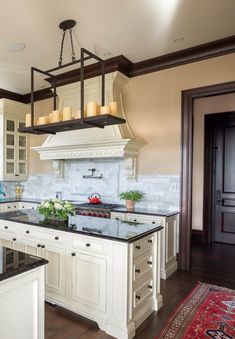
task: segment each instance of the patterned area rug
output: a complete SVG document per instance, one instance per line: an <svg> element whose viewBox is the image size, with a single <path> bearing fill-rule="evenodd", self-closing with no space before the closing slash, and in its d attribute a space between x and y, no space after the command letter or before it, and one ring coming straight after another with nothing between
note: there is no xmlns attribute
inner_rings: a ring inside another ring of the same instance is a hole
<svg viewBox="0 0 235 339"><path fill-rule="evenodd" d="M187 297L177 308L172 316L167 322L160 336L156 337L156 339L202 339L206 338L221 339L235 339L235 290L232 290L216 286L203 283L198 283L192 292Z"/></svg>

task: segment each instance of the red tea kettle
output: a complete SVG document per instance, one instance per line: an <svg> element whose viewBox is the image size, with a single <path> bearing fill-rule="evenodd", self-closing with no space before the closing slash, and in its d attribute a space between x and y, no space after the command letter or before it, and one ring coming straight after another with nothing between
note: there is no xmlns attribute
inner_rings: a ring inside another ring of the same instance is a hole
<svg viewBox="0 0 235 339"><path fill-rule="evenodd" d="M101 197L99 193L92 193L88 198L90 204L100 204L101 202Z"/></svg>

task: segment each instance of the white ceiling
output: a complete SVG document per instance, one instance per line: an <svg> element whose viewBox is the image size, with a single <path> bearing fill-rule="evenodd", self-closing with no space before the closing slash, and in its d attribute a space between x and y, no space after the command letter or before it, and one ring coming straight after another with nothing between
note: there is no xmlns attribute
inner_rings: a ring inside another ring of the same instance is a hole
<svg viewBox="0 0 235 339"><path fill-rule="evenodd" d="M9 90L20 93L27 93L30 89L30 67L34 66L44 69L56 66L60 48L61 32L57 24L66 19L75 19L78 24L75 28L75 48L79 50L79 44L103 57L108 51L113 56L122 54L134 62L140 61L229 36L234 35L235 31L234 15L235 11L235 0L48 0L0 0L0 87ZM26 43L26 49L20 52L10 52L5 48L11 42L22 42ZM44 82L39 78L37 82L37 88ZM184 41L174 42L178 37L183 37ZM63 60L69 61L69 52Z"/></svg>

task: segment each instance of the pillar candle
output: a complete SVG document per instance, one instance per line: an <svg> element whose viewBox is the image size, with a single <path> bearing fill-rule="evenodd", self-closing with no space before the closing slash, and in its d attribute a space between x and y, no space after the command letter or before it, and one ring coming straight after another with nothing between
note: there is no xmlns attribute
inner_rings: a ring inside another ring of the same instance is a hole
<svg viewBox="0 0 235 339"><path fill-rule="evenodd" d="M110 107L108 106L101 106L100 109L100 114L110 114Z"/></svg>
<svg viewBox="0 0 235 339"><path fill-rule="evenodd" d="M54 110L50 115L50 121L51 123L55 123L60 121L60 114L59 110Z"/></svg>
<svg viewBox="0 0 235 339"><path fill-rule="evenodd" d="M88 102L87 107L87 117L94 116L97 114L97 106L96 102Z"/></svg>
<svg viewBox="0 0 235 339"><path fill-rule="evenodd" d="M72 119L72 111L71 107L64 107L62 113L62 117L63 121L70 120Z"/></svg>
<svg viewBox="0 0 235 339"><path fill-rule="evenodd" d="M81 111L80 110L78 111L74 114L74 119L80 119L81 117Z"/></svg>
<svg viewBox="0 0 235 339"><path fill-rule="evenodd" d="M30 127L31 125L31 114L26 114L25 119L26 117L26 127Z"/></svg>
<svg viewBox="0 0 235 339"><path fill-rule="evenodd" d="M115 101L109 103L110 110L112 115L116 115L117 113L117 102L113 102Z"/></svg>
<svg viewBox="0 0 235 339"><path fill-rule="evenodd" d="M46 124L47 122L47 116L42 116L38 118L37 123L39 125Z"/></svg>

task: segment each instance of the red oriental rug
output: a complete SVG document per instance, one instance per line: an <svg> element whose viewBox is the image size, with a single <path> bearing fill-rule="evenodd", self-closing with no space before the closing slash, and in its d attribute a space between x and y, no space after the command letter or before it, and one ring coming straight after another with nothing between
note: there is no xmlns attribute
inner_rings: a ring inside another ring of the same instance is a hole
<svg viewBox="0 0 235 339"><path fill-rule="evenodd" d="M187 297L177 308L166 324L160 335L155 339L202 339L206 338L221 339L235 339L235 291L229 289L203 283L198 283L191 293Z"/></svg>

